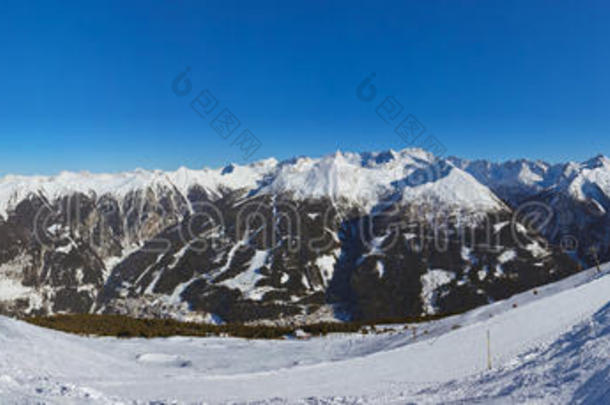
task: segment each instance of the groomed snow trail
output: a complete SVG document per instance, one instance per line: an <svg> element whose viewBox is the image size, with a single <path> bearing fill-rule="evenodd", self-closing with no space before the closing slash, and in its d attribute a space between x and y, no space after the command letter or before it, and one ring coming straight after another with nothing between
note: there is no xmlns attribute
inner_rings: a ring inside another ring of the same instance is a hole
<svg viewBox="0 0 610 405"><path fill-rule="evenodd" d="M602 275L591 269L569 278L460 315L417 326L415 336L412 328L381 335L336 335L308 340L260 341L229 338L185 338L120 340L111 338L86 338L43 329L0 316L0 403L19 403L145 403L152 401L187 403L213 403L259 401L263 403L433 403L449 401L479 401L561 403L597 403L609 401L610 363L610 265L604 265ZM491 335L492 371L487 370L486 331Z"/></svg>

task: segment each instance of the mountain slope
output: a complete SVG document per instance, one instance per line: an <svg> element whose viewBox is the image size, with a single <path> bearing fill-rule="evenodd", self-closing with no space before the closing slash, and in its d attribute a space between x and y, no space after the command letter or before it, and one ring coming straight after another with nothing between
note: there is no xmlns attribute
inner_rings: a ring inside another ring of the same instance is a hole
<svg viewBox="0 0 610 405"><path fill-rule="evenodd" d="M257 341L229 338L190 339L186 338L124 340L73 336L28 325L18 321L0 317L0 391L5 400L16 402L88 401L95 403L143 401L226 403L252 401L259 403L389 403L455 401L483 401L565 403L602 403L608 400L610 334L607 292L610 287L610 265L604 265L602 275L591 269L561 281L464 314L417 326L415 336L412 327L381 335L333 335L309 340ZM486 370L486 331L491 335L492 371Z"/></svg>
<svg viewBox="0 0 610 405"><path fill-rule="evenodd" d="M552 164L523 160L501 163L492 163L485 161L469 161L450 157L451 162L469 173L491 189L515 210L523 208L524 216L539 211L539 231L552 243L558 245L563 244L568 246L568 250L583 263L592 265L599 261L610 260L610 217L608 213L610 206L610 158L600 155L581 163ZM545 207L540 214L541 204Z"/></svg>
<svg viewBox="0 0 610 405"><path fill-rule="evenodd" d="M602 244L599 257L605 257L608 239L606 188L608 163L601 158L565 168L556 181L554 168L543 164L527 169L541 177L506 175L506 183L528 185L526 200L558 207L557 198L578 188L586 198L574 193L562 200L578 218L568 227L562 222L553 229L531 226L530 212L510 202L493 181L484 185L466 162L439 158L417 148L399 151L335 154L319 158L297 158L281 162L270 159L244 166L230 165L218 170L137 171L119 174L64 173L54 177L6 177L0 180L0 312L8 314L48 314L68 312L92 312L230 322L308 322L317 320L374 319L457 312L502 299L529 288L558 280L579 270L577 262L587 263L587 249L594 243ZM574 252L565 250L562 238L565 232L581 237L582 245ZM594 217L586 207L594 207L600 215Z"/></svg>

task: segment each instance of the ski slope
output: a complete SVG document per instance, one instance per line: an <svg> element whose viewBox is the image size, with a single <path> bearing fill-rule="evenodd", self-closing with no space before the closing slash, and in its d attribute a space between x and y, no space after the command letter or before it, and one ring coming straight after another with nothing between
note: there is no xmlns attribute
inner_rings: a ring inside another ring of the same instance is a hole
<svg viewBox="0 0 610 405"><path fill-rule="evenodd" d="M376 335L335 335L307 340L258 341L233 338L118 339L74 336L37 327L0 316L0 403L146 403L153 401L184 403L217 403L254 401L261 403L433 403L449 401L564 403L608 403L610 397L610 264L606 264L600 274L593 268L569 278L457 316L418 325L415 330L397 327L394 332ZM487 331L490 335L492 370L487 370Z"/></svg>

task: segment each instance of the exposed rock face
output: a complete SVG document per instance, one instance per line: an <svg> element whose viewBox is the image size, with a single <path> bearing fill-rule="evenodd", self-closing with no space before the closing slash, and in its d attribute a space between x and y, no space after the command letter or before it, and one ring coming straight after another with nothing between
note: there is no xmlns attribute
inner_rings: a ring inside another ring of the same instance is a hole
<svg viewBox="0 0 610 405"><path fill-rule="evenodd" d="M272 160L215 171L137 172L102 178L87 174L79 183L73 174L63 174L55 178L11 178L0 181L2 217L0 221L0 309L8 314L46 314L68 312L93 312L234 322L267 321L285 322L324 319L374 319L462 311L565 276L578 270L577 260L587 260L587 247L608 239L608 194L598 175L589 173L577 187L584 194L573 197L577 174L560 184L515 187L519 194L507 197L506 187L494 194L493 182L482 184L484 176L468 174L470 163L441 160L417 149L377 154L339 154L319 159L302 158L280 163ZM531 220L541 207L555 208L562 197L577 219L568 224L544 217L544 228ZM560 249L561 231L583 236L571 258ZM525 200L546 205L521 205ZM552 226L560 230L559 236L553 235Z"/></svg>

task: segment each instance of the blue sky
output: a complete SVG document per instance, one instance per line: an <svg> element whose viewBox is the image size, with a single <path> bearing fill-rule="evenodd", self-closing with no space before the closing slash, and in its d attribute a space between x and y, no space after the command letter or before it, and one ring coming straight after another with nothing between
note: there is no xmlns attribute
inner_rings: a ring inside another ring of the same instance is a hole
<svg viewBox="0 0 610 405"><path fill-rule="evenodd" d="M250 160L272 156L323 155L339 149L356 151L405 148L405 142L375 113L378 104L391 95L403 106L403 115L412 114L445 146L448 155L497 160L524 157L553 161L583 160L599 153L610 154L610 23L610 6L603 2L496 2L492 1L342 2L316 1L296 2L168 1L4 2L0 4L1 63L0 98L0 173L55 173L64 170L116 171L137 168L174 169L182 165L194 168L246 162L233 137L248 128L262 143ZM225 140L209 126L216 113L226 107L242 122L234 135ZM191 109L189 101L205 88L218 99L218 108L205 120ZM357 84L373 72L377 98L367 103L356 97ZM172 92L172 80L188 66L192 92L181 98Z"/></svg>

